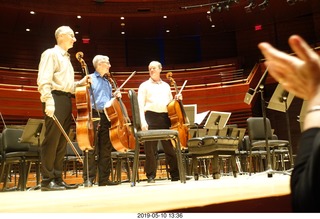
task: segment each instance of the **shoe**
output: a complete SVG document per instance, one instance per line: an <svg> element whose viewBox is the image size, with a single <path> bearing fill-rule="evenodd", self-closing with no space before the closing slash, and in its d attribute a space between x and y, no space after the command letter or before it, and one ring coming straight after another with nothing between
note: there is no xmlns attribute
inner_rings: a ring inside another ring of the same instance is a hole
<svg viewBox="0 0 320 219"><path fill-rule="evenodd" d="M72 189L76 189L78 188L78 184L68 184L61 179L56 179L55 181L58 186L65 187L65 189L69 190Z"/></svg>
<svg viewBox="0 0 320 219"><path fill-rule="evenodd" d="M112 186L121 184L118 182L114 182L109 180L103 183L99 183L99 186Z"/></svg>
<svg viewBox="0 0 320 219"><path fill-rule="evenodd" d="M173 177L172 176L171 181L179 181L180 179L180 177ZM190 176L186 176L186 181L189 180L190 180L194 177Z"/></svg>
<svg viewBox="0 0 320 219"><path fill-rule="evenodd" d="M150 183L155 183L155 179L151 177L147 179L147 182Z"/></svg>
<svg viewBox="0 0 320 219"><path fill-rule="evenodd" d="M51 182L45 185L41 184L41 191L57 191L66 190L66 187L59 185L54 181L56 180L51 180L53 181L49 181Z"/></svg>

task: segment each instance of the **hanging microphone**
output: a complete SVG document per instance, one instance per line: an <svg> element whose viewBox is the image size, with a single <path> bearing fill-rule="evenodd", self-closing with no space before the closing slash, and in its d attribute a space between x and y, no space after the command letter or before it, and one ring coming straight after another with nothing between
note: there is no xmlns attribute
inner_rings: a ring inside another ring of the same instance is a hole
<svg viewBox="0 0 320 219"><path fill-rule="evenodd" d="M82 59L84 55L83 52L80 51L76 53L76 56L77 60L81 60Z"/></svg>

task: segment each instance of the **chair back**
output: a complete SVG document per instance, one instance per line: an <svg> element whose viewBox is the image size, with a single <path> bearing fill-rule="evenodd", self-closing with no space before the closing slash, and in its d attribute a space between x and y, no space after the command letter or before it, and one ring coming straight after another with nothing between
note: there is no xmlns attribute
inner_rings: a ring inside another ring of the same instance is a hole
<svg viewBox="0 0 320 219"><path fill-rule="evenodd" d="M9 128L5 128L2 133L2 149L4 153L14 152L21 151L29 151L30 147L30 144L28 143L21 143L20 141L23 131L22 129Z"/></svg>
<svg viewBox="0 0 320 219"><path fill-rule="evenodd" d="M72 142L73 146L71 146L69 142L67 142L66 153L65 155L68 156L76 156L76 155L72 147L74 146L78 154L81 156L83 155L83 151L80 148L77 142Z"/></svg>
<svg viewBox="0 0 320 219"><path fill-rule="evenodd" d="M251 117L247 119L248 133L249 137L251 141L261 140L265 140L266 139L265 135L265 131L264 118L262 117ZM268 139L272 139L272 133L270 121L267 117L266 119L266 123L267 135Z"/></svg>
<svg viewBox="0 0 320 219"><path fill-rule="evenodd" d="M131 107L132 117L132 121L133 127L135 131L133 132L141 131L141 124L140 113L138 101L136 92L132 89L131 88L128 92L129 100L130 98Z"/></svg>

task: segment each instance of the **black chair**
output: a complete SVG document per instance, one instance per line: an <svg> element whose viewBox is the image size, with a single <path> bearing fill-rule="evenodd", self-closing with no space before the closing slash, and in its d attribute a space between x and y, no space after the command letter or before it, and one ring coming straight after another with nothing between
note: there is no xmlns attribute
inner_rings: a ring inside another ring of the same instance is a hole
<svg viewBox="0 0 320 219"><path fill-rule="evenodd" d="M272 132L270 120L266 117L265 120L266 124L264 122L264 117L251 117L247 119L248 134L249 138L249 142L247 143L248 147L249 167L249 174L251 174L252 162L252 157L258 155L268 156L267 152L266 143L266 138L267 140L270 151L270 157L271 163L270 165L273 170L277 162L284 162L282 156L278 156L282 159L281 160L277 160L278 155L283 155L290 156L289 149L290 145L288 140L282 140L278 139L277 135L273 134ZM265 131L265 124L267 126ZM265 133L267 133L267 139L265 134ZM292 159L288 159L289 162ZM291 162L290 165L291 167Z"/></svg>
<svg viewBox="0 0 320 219"><path fill-rule="evenodd" d="M139 157L140 151L140 145L145 142L148 141L167 140L171 140L174 144L174 149L175 147L178 162L179 174L181 183L186 183L186 178L182 158L181 147L180 149L179 131L167 129L149 130L144 131L141 129L141 125L140 112L136 93L133 89L129 89L128 93L131 105L132 118L132 130L134 134L136 144L135 145L135 150L133 165L133 171L131 181L131 185L132 187L136 185L136 180L138 172Z"/></svg>
<svg viewBox="0 0 320 219"><path fill-rule="evenodd" d="M23 130L14 128L5 128L2 133L2 137L1 154L2 155L0 179L4 182L2 190L4 191L6 188L7 181L9 174L12 165L17 164L18 168L19 178L17 190L18 188L22 191L26 190L26 186L29 172L31 163L36 163L38 168L40 164L40 157L39 150L32 150L31 144L27 143L20 143L20 137L22 136ZM40 174L37 170L37 185L40 177Z"/></svg>
<svg viewBox="0 0 320 219"><path fill-rule="evenodd" d="M127 180L130 181L131 179L131 164L133 160L134 156L134 152L128 151L126 152L112 151L111 154L112 163L111 161L112 167L112 169L111 180L115 182L121 183L126 181L125 179L123 182L122 177L122 176L123 166L125 171L127 176Z"/></svg>

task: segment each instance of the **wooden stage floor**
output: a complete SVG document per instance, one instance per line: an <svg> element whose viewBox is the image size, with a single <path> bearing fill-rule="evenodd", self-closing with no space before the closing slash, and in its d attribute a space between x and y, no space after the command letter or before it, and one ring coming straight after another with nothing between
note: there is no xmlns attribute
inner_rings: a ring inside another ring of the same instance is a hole
<svg viewBox="0 0 320 219"><path fill-rule="evenodd" d="M135 187L131 187L129 183L125 182L118 186L92 187L85 187L81 186L75 190L41 192L40 190L0 192L0 213L130 213L153 212L190 212L194 213L205 212L210 213L227 212L231 213L240 212L273 212L277 213L282 212L291 212L290 201L290 176L282 174L274 174L273 177L268 178L266 173L261 174L245 175L238 175L237 179L232 176L223 176L217 180L210 178L204 178L200 177L198 181L191 179L184 184L179 182L172 182L166 179L156 180L156 184L149 184L145 181L138 182Z"/></svg>

